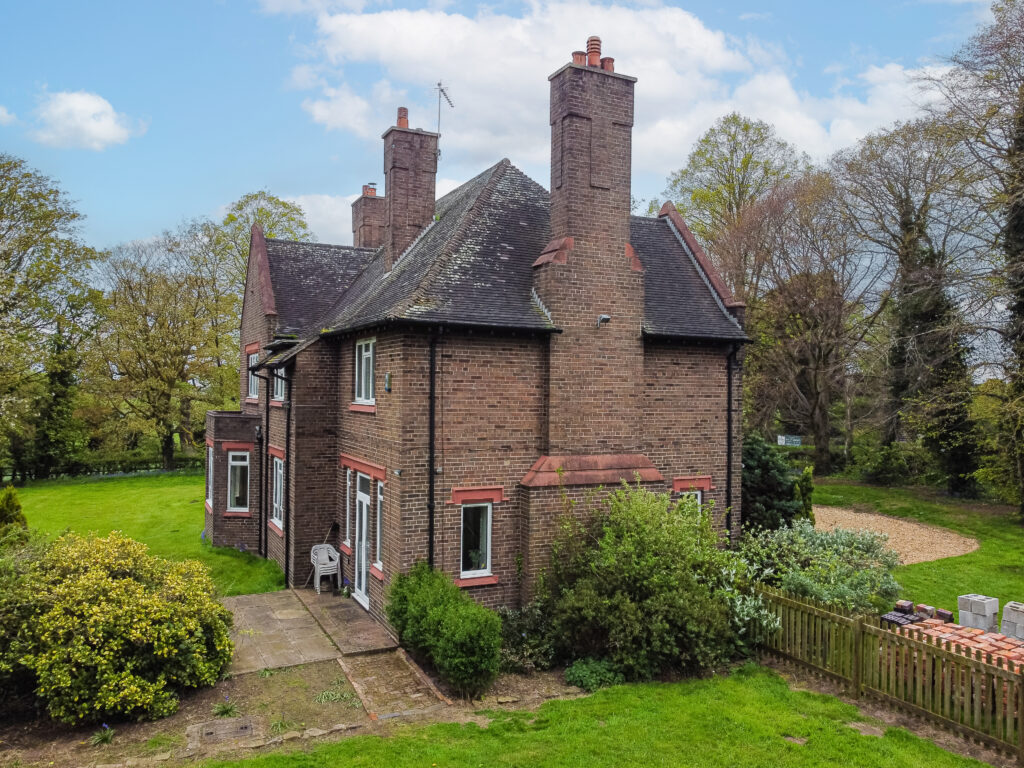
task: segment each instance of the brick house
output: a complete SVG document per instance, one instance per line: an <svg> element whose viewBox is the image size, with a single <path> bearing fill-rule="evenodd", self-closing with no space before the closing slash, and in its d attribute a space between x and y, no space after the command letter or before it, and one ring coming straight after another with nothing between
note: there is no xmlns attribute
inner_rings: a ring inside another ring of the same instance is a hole
<svg viewBox="0 0 1024 768"><path fill-rule="evenodd" d="M380 617L388 580L420 560L429 560L486 605L518 605L545 566L564 501L625 480L661 491L698 494L715 504L715 525L729 532L739 520L742 304L734 300L672 204L650 219L629 214L634 78L617 73L595 37L550 79L551 193L504 159L435 202L438 134L410 128L406 109L384 134L385 195L368 185L353 206L353 247L272 240L253 227L241 328L240 411L208 414L206 533L216 545L246 547L281 563L289 584L302 586L310 576L309 548L326 540L343 552L343 571L361 605Z"/></svg>

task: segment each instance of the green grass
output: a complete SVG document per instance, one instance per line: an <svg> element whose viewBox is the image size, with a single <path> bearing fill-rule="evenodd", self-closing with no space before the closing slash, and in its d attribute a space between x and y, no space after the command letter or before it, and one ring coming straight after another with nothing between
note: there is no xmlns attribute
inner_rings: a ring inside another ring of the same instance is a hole
<svg viewBox="0 0 1024 768"><path fill-rule="evenodd" d="M856 485L820 484L815 487L814 502L821 505L842 506L866 505L881 513L945 527L978 540L980 549L966 555L900 567L895 574L905 598L955 611L958 594L978 593L999 598L1001 606L1010 600L1024 600L1024 527L1008 507L941 499L928 490L883 488Z"/></svg>
<svg viewBox="0 0 1024 768"><path fill-rule="evenodd" d="M221 595L249 594L276 590L283 587L283 575L277 563L229 548L215 548L201 541L200 536L204 526L204 477L196 474L170 473L96 479L92 478L34 483L18 491L29 525L54 536L68 529L81 533L93 532L103 536L115 529L148 545L153 553L171 559L198 559L208 566Z"/></svg>
<svg viewBox="0 0 1024 768"><path fill-rule="evenodd" d="M866 768L976 766L983 764L948 753L902 729L887 729L883 737L863 735L846 724L862 719L855 708L829 696L794 691L774 672L750 665L727 677L673 683L618 686L581 699L547 702L534 712L494 712L486 729L474 724L407 725L388 737L365 735L315 747L306 752L279 753L233 762L206 762L206 768L236 766L251 768L297 768L330 765L387 767L420 766L532 766L698 766L730 768L842 765ZM801 744L786 740L786 736L807 741Z"/></svg>

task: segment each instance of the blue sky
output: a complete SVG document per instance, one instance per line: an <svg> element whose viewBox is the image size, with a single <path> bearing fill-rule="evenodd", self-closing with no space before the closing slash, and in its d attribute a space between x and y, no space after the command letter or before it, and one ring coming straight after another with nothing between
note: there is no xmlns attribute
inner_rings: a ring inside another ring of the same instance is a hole
<svg viewBox="0 0 1024 768"><path fill-rule="evenodd" d="M719 116L732 109L773 122L781 135L819 160L876 128L913 115L923 98L911 79L916 71L937 66L988 16L986 2L905 0L840 2L733 2L701 0L685 3L498 2L485 5L440 0L412 3L359 0L247 0L151 2L2 2L0 24L7 32L0 68L0 150L19 156L59 182L88 218L82 232L89 243L103 249L129 239L149 237L192 216L216 216L237 197L260 188L301 203L319 240L349 243L349 202L364 182L383 182L381 132L393 122L397 105L409 106L412 126L433 129L437 117L433 82L444 80L456 105L442 116L441 193L506 156L546 187L548 182L547 74L560 67L590 34L599 34L618 71L639 77L634 134L634 195L653 198L663 190L666 174L684 163L693 141Z"/></svg>

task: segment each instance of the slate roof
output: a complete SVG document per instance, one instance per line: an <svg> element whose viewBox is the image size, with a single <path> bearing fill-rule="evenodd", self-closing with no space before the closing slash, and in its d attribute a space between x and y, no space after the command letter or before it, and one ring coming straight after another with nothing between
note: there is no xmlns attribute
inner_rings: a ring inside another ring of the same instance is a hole
<svg viewBox="0 0 1024 768"><path fill-rule="evenodd" d="M278 335L302 335L319 329L316 324L362 271L373 254L373 249L282 240L266 238L266 246L271 282L273 286L278 316Z"/></svg>
<svg viewBox="0 0 1024 768"><path fill-rule="evenodd" d="M550 240L548 192L505 159L438 200L435 221L407 248L389 273L384 273L384 251L267 240L279 316L302 330L303 341L264 362L278 365L312 343L324 328L340 333L400 321L540 331L556 331L532 292L533 263ZM645 335L736 342L746 338L737 321L729 314L701 266L668 217L630 217L630 240L645 270Z"/></svg>

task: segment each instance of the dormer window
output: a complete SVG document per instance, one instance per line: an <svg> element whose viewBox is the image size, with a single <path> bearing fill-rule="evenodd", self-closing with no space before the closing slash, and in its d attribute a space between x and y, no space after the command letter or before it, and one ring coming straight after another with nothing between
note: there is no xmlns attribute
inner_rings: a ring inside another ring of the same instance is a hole
<svg viewBox="0 0 1024 768"><path fill-rule="evenodd" d="M375 405L374 371L375 367L375 339L370 338L358 341L355 346L355 392L354 401L358 404Z"/></svg>

